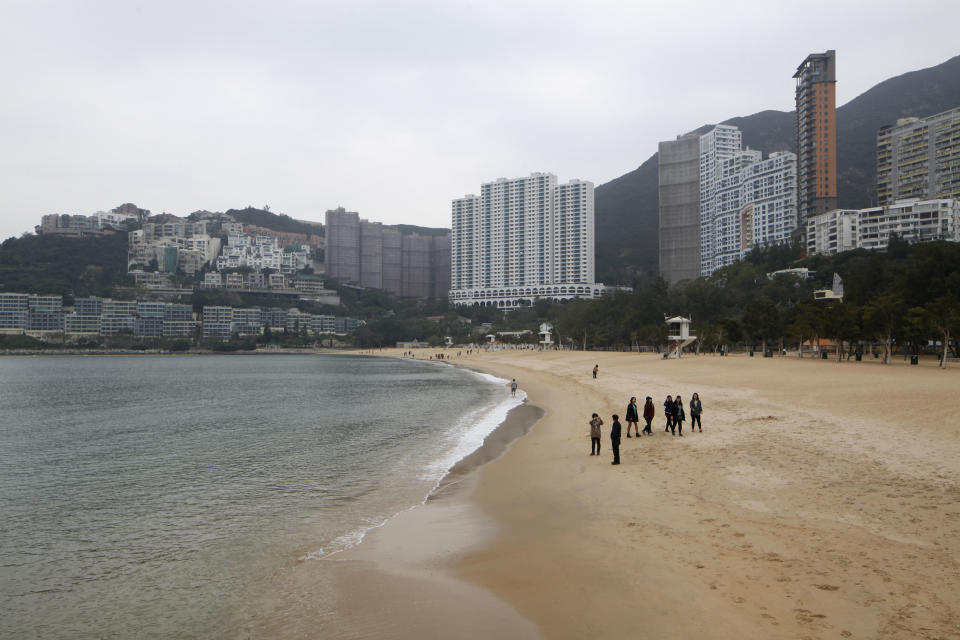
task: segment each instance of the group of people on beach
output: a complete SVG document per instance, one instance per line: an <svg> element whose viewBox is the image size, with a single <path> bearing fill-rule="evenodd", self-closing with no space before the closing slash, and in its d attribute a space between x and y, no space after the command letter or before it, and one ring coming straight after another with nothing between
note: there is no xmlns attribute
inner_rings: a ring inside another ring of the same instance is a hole
<svg viewBox="0 0 960 640"><path fill-rule="evenodd" d="M626 410L625 420L627 424L627 438L631 437L631 426L637 438L644 434L652 436L652 421L655 415L655 408L651 397L647 395L642 414L645 424L643 431L639 430L639 419L640 415L636 396L631 398ZM670 432L672 436L683 436L683 423L687 418L682 397L678 394L675 398L669 394L663 403L665 420L665 432ZM698 393L694 393L687 407L689 411L691 431L702 431L701 417L702 405ZM597 413L593 413L590 422L591 456L600 454L601 427L604 423ZM620 464L619 449L621 438L621 427L618 414L613 414L610 435L614 459L611 464L616 465Z"/></svg>

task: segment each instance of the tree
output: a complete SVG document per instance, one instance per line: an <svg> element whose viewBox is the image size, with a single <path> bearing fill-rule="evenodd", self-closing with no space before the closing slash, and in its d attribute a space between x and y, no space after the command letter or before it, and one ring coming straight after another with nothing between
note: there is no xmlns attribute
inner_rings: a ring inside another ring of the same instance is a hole
<svg viewBox="0 0 960 640"><path fill-rule="evenodd" d="M883 348L882 363L888 365L891 354L894 336L901 330L906 310L903 301L894 295L886 294L875 299L864 307L864 327L867 332L881 342Z"/></svg>
<svg viewBox="0 0 960 640"><path fill-rule="evenodd" d="M940 368L946 368L949 349L950 338L958 333L958 326L960 326L960 301L953 296L941 296L928 305L925 310L925 318L929 326L941 336L943 346L940 358Z"/></svg>
<svg viewBox="0 0 960 640"><path fill-rule="evenodd" d="M854 305L841 302L837 302L829 305L826 309L824 315L826 333L833 337L836 343L838 363L842 360L844 341L854 337L858 329L856 309Z"/></svg>
<svg viewBox="0 0 960 640"><path fill-rule="evenodd" d="M798 304L795 309L792 321L789 326L790 333L798 339L798 356L802 358L803 343L805 338L810 340L811 346L815 343L819 345L819 340L821 332L822 320L822 309L816 303L808 302Z"/></svg>

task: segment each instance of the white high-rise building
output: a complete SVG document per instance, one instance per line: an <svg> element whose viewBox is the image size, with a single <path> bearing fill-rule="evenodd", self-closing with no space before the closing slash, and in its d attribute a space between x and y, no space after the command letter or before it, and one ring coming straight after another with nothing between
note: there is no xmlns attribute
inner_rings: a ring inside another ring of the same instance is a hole
<svg viewBox="0 0 960 640"><path fill-rule="evenodd" d="M526 177L511 179L503 178L481 185L481 196L469 195L452 201L451 266L451 282L450 301L456 305L485 305L503 308L515 308L541 297L557 299L594 298L602 294L603 285L594 282L594 185L589 181L573 180L565 184L558 184L556 175L546 173L534 173Z"/></svg>
<svg viewBox="0 0 960 640"><path fill-rule="evenodd" d="M751 248L788 242L797 225L796 190L796 155L789 152L774 152L765 161L760 150L741 150L742 134L735 126L719 125L700 138L700 233L701 245L700 274L707 275L742 258Z"/></svg>
<svg viewBox="0 0 960 640"><path fill-rule="evenodd" d="M705 258L714 254L714 221L716 217L716 195L721 177L723 161L733 157L742 149L742 134L736 126L719 125L700 138L700 227L701 275L708 275L712 270Z"/></svg>

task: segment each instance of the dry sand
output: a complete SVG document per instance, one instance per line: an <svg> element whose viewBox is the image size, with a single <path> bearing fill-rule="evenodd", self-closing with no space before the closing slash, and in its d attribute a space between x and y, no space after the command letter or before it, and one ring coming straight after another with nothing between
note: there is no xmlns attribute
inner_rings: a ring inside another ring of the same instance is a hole
<svg viewBox="0 0 960 640"><path fill-rule="evenodd" d="M470 358L470 365L508 379L516 377L532 402L547 410L543 420L499 459L482 468L473 499L502 526L493 543L465 556L456 567L460 576L495 593L552 638L960 638L960 420L953 404L960 387L960 369L795 359L700 356L665 361L648 354L503 351ZM623 439L620 467L612 467L608 434L611 413L623 414L630 396L653 396L657 410L652 437ZM686 402L695 390L704 402L703 432L675 438L663 432L662 401L667 394L681 394ZM594 410L606 420L602 457L590 457L587 420ZM589 375L594 363L601 367L598 380Z"/></svg>

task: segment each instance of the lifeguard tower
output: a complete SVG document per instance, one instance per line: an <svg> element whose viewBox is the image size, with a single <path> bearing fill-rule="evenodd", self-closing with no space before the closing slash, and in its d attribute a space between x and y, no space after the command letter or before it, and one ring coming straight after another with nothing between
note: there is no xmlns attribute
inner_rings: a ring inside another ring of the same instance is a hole
<svg viewBox="0 0 960 640"><path fill-rule="evenodd" d="M539 328L539 344L542 349L547 349L552 348L553 344L552 337L552 332L553 328L551 324L547 323L542 323Z"/></svg>
<svg viewBox="0 0 960 640"><path fill-rule="evenodd" d="M690 333L690 327L691 319L680 316L676 316L665 320L668 325L668 340L672 341L671 350L664 356L668 358L680 358L682 353L683 348L687 346L696 340L696 336Z"/></svg>

